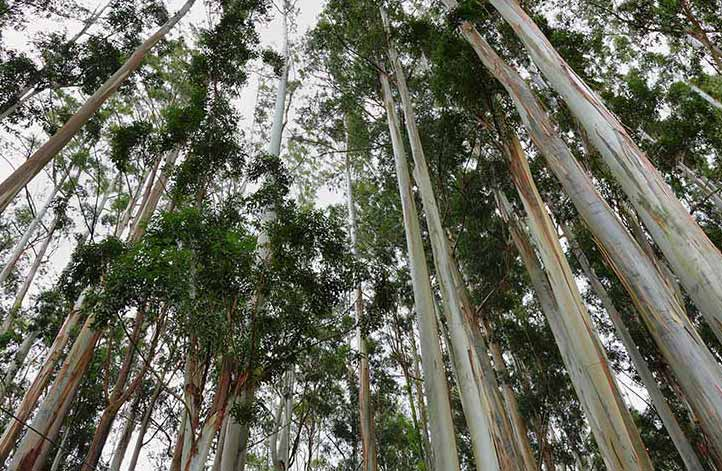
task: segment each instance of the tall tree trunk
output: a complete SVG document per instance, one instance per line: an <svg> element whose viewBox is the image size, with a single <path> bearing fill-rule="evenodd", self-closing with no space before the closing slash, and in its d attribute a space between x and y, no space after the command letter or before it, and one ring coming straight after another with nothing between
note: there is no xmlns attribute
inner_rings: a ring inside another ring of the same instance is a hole
<svg viewBox="0 0 722 471"><path fill-rule="evenodd" d="M50 194L41 208L37 210L36 215L28 226L20 239L16 243L0 274L0 286L4 285L5 282L25 250L30 239L34 234L36 230L41 223L48 209L65 182L72 168L68 168L54 186ZM76 177L80 174L80 168L77 168Z"/></svg>
<svg viewBox="0 0 722 471"><path fill-rule="evenodd" d="M157 158L152 167L146 171L138 185L137 190L133 193L124 210L117 221L113 236L120 238L128 227L132 219L133 213L138 203L141 193L143 194L143 199L140 206L139 211L144 207L152 189L156 174L161 162L161 158ZM132 192L131 187L128 192Z"/></svg>
<svg viewBox="0 0 722 471"><path fill-rule="evenodd" d="M523 459L526 471L538 470L538 466L531 447L527 433L528 429L519 409L515 394L508 380L509 374L499 345L495 342L491 341L490 346L495 366L501 379L501 388L505 406L507 409L515 439Z"/></svg>
<svg viewBox="0 0 722 471"><path fill-rule="evenodd" d="M135 396L133 403L128 408L127 415L124 426L121 433L113 453L110 467L110 471L120 471L122 463L124 459L130 442L136 426L136 421L139 411L140 404L143 397L140 390Z"/></svg>
<svg viewBox="0 0 722 471"><path fill-rule="evenodd" d="M688 183L692 183L697 186L702 193L703 200L700 203L708 200L712 202L714 208L719 216L722 217L722 188L713 183L706 178L696 173L691 169L682 163L680 162L677 167L681 171Z"/></svg>
<svg viewBox="0 0 722 471"><path fill-rule="evenodd" d="M8 366L4 376L0 385L0 405L4 404L4 400L10 386L15 381L15 376L27 357L30 350L40 333L39 329L33 329L31 332L27 333L16 351L12 362Z"/></svg>
<svg viewBox="0 0 722 471"><path fill-rule="evenodd" d="M7 178L0 185L0 214L4 211L18 192L33 179L72 138L93 115L117 90L123 83L141 64L146 55L176 24L191 8L196 0L187 0L180 10L174 15L151 36L142 43L119 69L99 87L96 91L66 123L42 146Z"/></svg>
<svg viewBox="0 0 722 471"><path fill-rule="evenodd" d="M424 458L426 466L429 471L433 471L433 451L431 446L429 430L429 420L426 403L422 386L423 380L420 365L420 360L416 342L415 336L412 331L410 337L411 342L414 377L415 377L414 383L419 412L424 450Z"/></svg>
<svg viewBox="0 0 722 471"><path fill-rule="evenodd" d="M290 12L290 5L289 0L284 0L282 14L282 48L283 66L276 90L274 112L270 138L267 149L268 154L276 157L280 156L282 145L288 87L289 69L290 65L288 16ZM221 469L225 471L237 468L242 471L245 467L250 424L242 424L234 417L230 417L228 426L241 438L246 437L245 439L235 439L227 440L224 446ZM270 256L269 238L265 228L261 228L258 237L256 259L257 263L262 264L267 263ZM264 208L260 223L265 224L273 222L276 218L275 209L271 207ZM250 302L255 305L254 310L262 311L265 301L259 288ZM253 398L256 386L252 385L251 393L249 400Z"/></svg>
<svg viewBox="0 0 722 471"><path fill-rule="evenodd" d="M447 246L447 240L443 229L426 162L417 128L415 115L401 65L394 48L390 46L389 53L403 106L407 131L415 164L415 177L422 200L430 236L433 256L439 271L438 276L448 316L448 322L451 344L455 351L455 357L459 363L457 367L462 403L471 434L477 468L490 470L511 467L512 463L507 464L505 458L500 462L497 447L503 448L492 432L493 412L490 407L494 404L487 395L479 358L475 353L471 344L472 334L468 320L464 316L454 278ZM398 123L388 78L382 75L382 84L384 91L384 100L389 120ZM385 13L382 9L382 17L389 26ZM398 146L404 145L399 141Z"/></svg>
<svg viewBox="0 0 722 471"><path fill-rule="evenodd" d="M620 339L643 383L649 394L655 408L688 470L700 471L704 469L698 459L691 444L684 434L646 362L637 348L618 311L585 255L580 249L572 232L568 225L562 224L564 237L565 235L575 256L590 283L593 290L602 303L610 318Z"/></svg>
<svg viewBox="0 0 722 471"><path fill-rule="evenodd" d="M146 227L157 207L166 189L167 183L173 171L179 153L179 149L175 149L168 152L166 155L162 172L157 181L153 184L152 189L144 200L143 204L130 230L130 234L129 241L136 242L145 234Z"/></svg>
<svg viewBox="0 0 722 471"><path fill-rule="evenodd" d="M459 464L452 418L448 385L439 340L439 332L435 312L435 304L431 288L415 202L411 189L411 185L401 133L388 79L383 73L380 77L383 88L388 122L394 153L396 170L403 213L403 223L406 236L409 263L420 338L424 386L429 405L431 432L431 443L434 460L434 470L459 470Z"/></svg>
<svg viewBox="0 0 722 471"><path fill-rule="evenodd" d="M0 337L10 330L15 319L22 307L22 304L43 261L44 257L51 242L58 222L58 218L56 215L47 230L46 237L37 251L33 262L20 287L16 293L15 298L6 318L5 318L0 326Z"/></svg>
<svg viewBox="0 0 722 471"><path fill-rule="evenodd" d="M556 91L564 98L571 111L588 133L589 137L604 159L607 165L642 219L653 238L671 265L685 289L697 306L718 338L722 343L722 269L722 255L677 198L645 154L630 137L615 115L607 109L601 100L578 76L557 52L538 27L515 0L489 0L511 26L524 44L529 54Z"/></svg>
<svg viewBox="0 0 722 471"><path fill-rule="evenodd" d="M63 460L66 454L65 452L65 448L68 438L70 434L70 428L68 428L63 434L62 438L59 444L57 451L50 469L50 471L58 471L63 463Z"/></svg>
<svg viewBox="0 0 722 471"><path fill-rule="evenodd" d="M367 341L364 331L364 314L363 291L360 281L355 288L355 296L354 305L357 327L356 332L359 361L359 412L362 449L362 454L366 471L377 471L377 466L375 431L372 408L370 400L370 380ZM349 224L349 230L351 242L351 250L354 257L358 257L357 242L357 221L356 210L353 195L353 186L349 154L351 149L348 133L348 118L347 121L346 155L345 164L346 190Z"/></svg>
<svg viewBox="0 0 722 471"><path fill-rule="evenodd" d="M549 316L548 320L556 339L566 366L604 460L610 469L652 469L652 465L630 414L623 402L613 372L609 369L607 357L591 321L590 316L578 290L570 267L561 247L556 230L534 183L527 161L517 137L509 131L506 152L510 162L512 178L527 213L531 235L540 254L556 303L565 315L559 318Z"/></svg>
<svg viewBox="0 0 722 471"><path fill-rule="evenodd" d="M470 22L462 22L461 32L490 72L500 81L511 97L534 143L541 151L551 169L564 188L580 215L594 235L600 248L607 254L617 275L627 290L664 357L671 366L690 403L699 417L703 428L718 449L722 449L722 437L718 432L722 427L722 370L711 353L705 346L655 263L648 258L595 188L591 180L559 135L541 103L521 77L498 56ZM448 4L457 5L453 0L443 0Z"/></svg>
<svg viewBox="0 0 722 471"><path fill-rule="evenodd" d="M17 439L23 429L23 425L29 418L36 406L38 400L52 378L53 373L57 364L60 360L71 335L81 318L80 309L84 300L85 295L81 294L59 330L51 346L46 355L45 361L30 386L26 391L14 414L14 419L7 426L0 439L0 463L4 463L14 447Z"/></svg>
<svg viewBox="0 0 722 471"><path fill-rule="evenodd" d="M15 112L18 108L38 94L48 89L37 85L44 79L46 79L47 67L47 63L30 81L25 88L18 93L11 99L6 102L6 106L0 113L0 122ZM112 2L108 2L101 7L99 5L84 22L83 26L71 39L67 41L66 46L70 46L76 43L97 21ZM51 89L54 89L51 83Z"/></svg>
<svg viewBox="0 0 722 471"><path fill-rule="evenodd" d="M163 384L161 379L158 383L147 406L139 427L132 455L128 466L127 471L135 471L141 450L143 446L144 438L153 414L155 404L159 397L163 389Z"/></svg>
<svg viewBox="0 0 722 471"><path fill-rule="evenodd" d="M141 366L136 376L126 388L134 364L137 357L136 351L139 347L145 327L145 307L140 307L135 317L133 330L128 340L128 344L120 366L116 381L108 398L108 403L102 412L90 445L81 468L82 471L93 471L97 466L118 412L140 385L149 365L146 363ZM155 352L155 346L161 326L159 325L148 349L147 358L151 362Z"/></svg>
<svg viewBox="0 0 722 471"><path fill-rule="evenodd" d="M11 469L20 469L30 471L41 470L45 468L45 462L52 443L56 439L59 430L86 370L92 359L96 343L101 335L101 331L93 328L94 316L91 315L86 321L74 343L50 390L42 402L34 417L30 428L17 447L9 467Z"/></svg>

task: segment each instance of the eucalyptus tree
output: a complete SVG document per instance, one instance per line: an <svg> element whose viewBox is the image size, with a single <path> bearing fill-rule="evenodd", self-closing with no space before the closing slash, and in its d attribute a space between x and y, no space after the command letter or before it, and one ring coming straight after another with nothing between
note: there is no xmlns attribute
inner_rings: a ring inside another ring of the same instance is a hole
<svg viewBox="0 0 722 471"><path fill-rule="evenodd" d="M722 341L722 282L719 278L719 272L715 267L722 263L722 255L665 183L662 176L628 134L617 117L610 113L601 100L568 65L551 44L538 27L515 0L498 0L491 3L511 26L551 85L564 98L572 113L584 128L591 141L604 159L611 172L644 222L647 229L673 268L681 283L705 317L718 338Z"/></svg>
<svg viewBox="0 0 722 471"><path fill-rule="evenodd" d="M0 184L0 211L4 211L21 189L37 175L91 118L98 110L120 87L133 72L140 67L144 58L168 33L185 15L194 4L196 0L189 0L152 35L136 48L132 54L106 81L101 84L88 99L49 140L33 153L34 154Z"/></svg>

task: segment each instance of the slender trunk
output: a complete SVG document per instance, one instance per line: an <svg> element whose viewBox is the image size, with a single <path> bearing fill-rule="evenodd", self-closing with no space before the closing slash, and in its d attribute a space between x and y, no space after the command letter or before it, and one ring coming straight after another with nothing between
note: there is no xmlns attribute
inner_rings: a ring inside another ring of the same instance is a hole
<svg viewBox="0 0 722 471"><path fill-rule="evenodd" d="M129 240L136 243L145 233L146 227L157 207L166 189L167 184L175 165L180 150L175 149L167 153L165 160L163 169L157 181L153 184L152 189L144 199L144 203L131 228Z"/></svg>
<svg viewBox="0 0 722 471"><path fill-rule="evenodd" d="M660 249L670 263L685 289L702 313L718 339L722 342L722 269L722 255L691 216L666 183L663 177L631 138L617 118L605 106L601 100L574 72L557 52L538 27L515 0L489 0L511 26L524 44L529 54L557 92L564 97L571 111L586 130L591 140L602 156L615 178L621 186Z"/></svg>
<svg viewBox="0 0 722 471"><path fill-rule="evenodd" d="M71 349L52 386L40 406L33 419L31 427L21 440L14 454L9 468L32 471L44 469L47 455L52 443L56 439L58 432L87 368L91 362L96 344L101 335L101 331L93 328L94 316L91 315L86 321Z"/></svg>
<svg viewBox="0 0 722 471"><path fill-rule="evenodd" d="M51 467L49 471L58 471L63 462L65 455L65 448L68 438L70 434L70 427L64 433L57 450Z"/></svg>
<svg viewBox="0 0 722 471"><path fill-rule="evenodd" d="M563 224L563 232L576 258L590 283L593 290L602 303L614 326L617 334L625 348L649 395L655 408L688 470L700 471L704 469L698 459L691 444L684 434L646 362L637 348L619 313L613 303L611 298L602 284L588 260L577 244L573 234L567 225Z"/></svg>
<svg viewBox="0 0 722 471"><path fill-rule="evenodd" d="M414 384L420 417L421 429L424 452L424 457L426 468L430 471L434 471L433 462L433 451L431 445L429 431L429 421L426 403L422 386L422 378L419 354L417 349L415 336L412 331L410 337L411 341L414 378L415 376Z"/></svg>
<svg viewBox="0 0 722 471"><path fill-rule="evenodd" d="M13 269L25 250L30 239L34 234L36 230L41 223L48 209L65 182L70 173L71 169L69 167L63 174L59 181L54 185L53 189L43 205L36 213L34 218L26 229L22 237L15 244L11 253L0 274L0 287L4 284ZM78 167L76 174L76 179L80 172Z"/></svg>
<svg viewBox="0 0 722 471"><path fill-rule="evenodd" d="M23 364L32 346L40 333L39 329L34 329L26 335L15 353L13 360L7 368L3 379L0 385L0 405L2 405L9 387L14 382L15 376L20 368Z"/></svg>
<svg viewBox="0 0 722 471"><path fill-rule="evenodd" d="M367 341L363 328L364 324L364 308L362 287L360 283L355 287L355 296L354 307L357 326L356 333L359 358L359 411L362 451L362 455L366 471L376 471L378 466L376 452L375 431L372 408L370 401L370 380ZM352 255L358 258L357 241L357 227L356 210L353 195L353 187L350 162L350 148L347 124L346 154L345 165L347 200L347 204L349 216L349 229Z"/></svg>
<svg viewBox="0 0 722 471"><path fill-rule="evenodd" d="M498 343L491 341L490 347L494 360L494 364L498 372L501 379L501 389L504 400L505 406L508 412L514 436L524 463L525 469L528 471L538 470L538 466L531 447L527 433L528 429L519 409L515 394L508 380L509 374Z"/></svg>
<svg viewBox="0 0 722 471"><path fill-rule="evenodd" d="M23 397L14 414L16 420L10 422L0 438L0 463L4 463L15 446L15 442L23 429L23 425L29 418L36 406L38 400L48 384L75 327L81 319L80 309L85 296L81 294L57 334L48 352L44 363Z"/></svg>
<svg viewBox="0 0 722 471"><path fill-rule="evenodd" d="M229 414L225 416L217 443L216 447L216 451L211 471L220 471L222 462L223 450L225 446L225 442L226 438L229 433L229 420L232 416ZM235 402L235 397L229 402L232 406Z"/></svg>
<svg viewBox="0 0 722 471"><path fill-rule="evenodd" d="M713 107L722 112L722 103L710 95L708 94L698 87L690 82L685 83L696 93Z"/></svg>
<svg viewBox="0 0 722 471"><path fill-rule="evenodd" d="M431 442L434 460L434 470L459 470L459 464L451 411L448 385L439 340L439 331L435 314L435 304L431 288L415 202L411 189L411 185L401 133L388 79L384 74L380 78L383 86L388 123L394 151L395 163L403 214L403 223L406 236L409 263L419 331L425 391L429 406L431 430Z"/></svg>
<svg viewBox="0 0 722 471"><path fill-rule="evenodd" d="M120 471L122 463L124 459L130 442L135 429L137 416L139 411L139 408L143 395L139 393L135 395L135 399L128 409L128 415L114 451L110 467L110 471Z"/></svg>
<svg viewBox="0 0 722 471"><path fill-rule="evenodd" d="M722 189L701 175L697 175L694 171L682 163L679 163L678 166L687 181L693 183L701 190L703 199L699 202L701 203L708 200L712 202L714 208L718 214L718 216L722 216Z"/></svg>
<svg viewBox="0 0 722 471"><path fill-rule="evenodd" d="M45 78L48 66L46 65L30 80L29 84L12 99L8 103L6 107L0 114L0 122L15 112L18 108L38 94L48 88L38 87L38 83ZM80 37L87 32L90 27L95 24L105 10L107 9L111 2L107 2L102 8L98 7L84 23L83 27L66 43L66 46L70 46L77 42Z"/></svg>
<svg viewBox="0 0 722 471"><path fill-rule="evenodd" d="M95 113L117 90L123 83L141 64L146 55L176 24L191 8L196 0L187 0L180 10L174 15L150 37L139 46L122 66L110 77L56 133L27 160L6 179L0 185L0 214L4 211L18 192L33 179L72 138Z"/></svg>
<svg viewBox="0 0 722 471"><path fill-rule="evenodd" d="M161 162L159 157L152 167L146 171L139 183L137 189L132 195L126 207L117 222L114 232L114 236L120 238L123 234L129 225L135 209L138 203L141 193L144 195L140 206L139 211L144 207L151 190L156 174ZM129 186L129 192L132 192L131 188Z"/></svg>
<svg viewBox="0 0 722 471"><path fill-rule="evenodd" d="M429 230L434 261L439 270L438 274L441 288L448 315L448 322L451 344L458 362L457 368L462 404L472 438L475 459L478 469L490 470L506 468L505 460L500 463L494 436L492 432L493 413L490 406L493 404L485 391L479 357L475 354L470 342L471 334L468 321L464 316L454 278L447 246L446 236L443 229L426 162L416 124L415 115L401 65L393 47L389 47L389 53L403 106L407 131L411 144L412 154L415 164L415 174L423 204ZM381 75L387 114L397 127L399 125L387 76ZM387 17L382 9L382 18Z"/></svg>
<svg viewBox="0 0 722 471"><path fill-rule="evenodd" d="M90 445L81 468L84 471L91 471L97 466L118 412L139 386L147 369L148 365L143 365L130 385L126 388L136 357L136 351L140 342L145 324L145 307L141 307L136 314L133 330L130 336L127 348L118 372L118 376L108 399L108 403L102 412ZM155 340L148 350L148 358L152 359L154 354ZM158 339L156 334L153 339Z"/></svg>
<svg viewBox="0 0 722 471"><path fill-rule="evenodd" d="M19 313L26 295L42 263L48 248L53 238L54 232L57 226L58 220L57 215L49 225L46 237L37 252L29 271L26 275L22 284L16 293L15 298L6 318L5 318L0 326L0 337L10 330L17 314Z"/></svg>
<svg viewBox="0 0 722 471"><path fill-rule="evenodd" d="M524 469L525 465L523 457L523 451L519 449L523 444L516 441L513 434L512 425L502 398L498 381L492 365L486 340L475 317L475 310L472 305L461 273L452 254L450 247L447 242L446 246L449 256L449 264L464 315L473 345L480 363L483 374L483 387L492 406L492 410L494 437L498 453L504 457L499 459L503 468Z"/></svg>
<svg viewBox="0 0 722 471"><path fill-rule="evenodd" d="M143 446L143 441L153 414L155 404L159 397L163 389L163 384L159 381L147 406L140 424L136 440L127 471L135 471L141 450Z"/></svg>
<svg viewBox="0 0 722 471"><path fill-rule="evenodd" d="M584 409L605 462L610 469L652 469L651 463L629 411L625 407L613 374L608 365L607 357L591 321L590 316L576 286L571 269L561 247L556 230L535 185L523 151L516 135L509 132L506 150L514 183L527 213L531 235L540 254L559 311L566 314L561 317L547 316L578 397Z"/></svg>
<svg viewBox="0 0 722 471"><path fill-rule="evenodd" d="M722 370L711 353L704 345L655 263L647 257L597 191L589 177L559 135L538 99L519 75L497 55L472 24L463 21L460 30L490 72L500 81L514 101L517 110L532 138L594 236L630 295L664 357L672 367L691 404L699 417L703 428L718 449L722 449L722 437L718 432L722 427ZM443 0L448 4L455 3L451 0Z"/></svg>

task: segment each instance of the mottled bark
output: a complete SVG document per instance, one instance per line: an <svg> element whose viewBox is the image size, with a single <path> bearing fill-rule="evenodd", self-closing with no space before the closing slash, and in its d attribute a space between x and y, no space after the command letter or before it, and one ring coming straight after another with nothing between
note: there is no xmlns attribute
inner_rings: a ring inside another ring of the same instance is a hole
<svg viewBox="0 0 722 471"><path fill-rule="evenodd" d="M652 373L637 347L614 304L585 255L580 249L572 232L568 225L563 224L563 234L567 239L572 250L594 292L601 301L611 320L618 336L625 348L649 395L654 407L663 423L688 470L700 471L704 469L696 455L693 448L676 419Z"/></svg>
<svg viewBox="0 0 722 471"><path fill-rule="evenodd" d="M15 445L16 441L23 429L23 423L27 421L35 408L38 400L52 378L56 366L60 360L73 330L81 319L80 309L84 299L84 294L81 295L62 325L46 355L44 362L14 413L16 419L9 423L0 439L0 463L4 463Z"/></svg>
<svg viewBox="0 0 722 471"><path fill-rule="evenodd" d="M652 469L652 465L630 414L623 402L613 373L609 367L607 358L585 305L578 290L570 267L559 242L558 235L534 182L520 143L514 134L509 131L505 147L513 180L528 216L529 229L544 266L544 270L558 309L547 314L547 319L560 349L566 367L607 467L611 469ZM501 207L506 217L510 217L509 208ZM555 317L559 313L564 316Z"/></svg>

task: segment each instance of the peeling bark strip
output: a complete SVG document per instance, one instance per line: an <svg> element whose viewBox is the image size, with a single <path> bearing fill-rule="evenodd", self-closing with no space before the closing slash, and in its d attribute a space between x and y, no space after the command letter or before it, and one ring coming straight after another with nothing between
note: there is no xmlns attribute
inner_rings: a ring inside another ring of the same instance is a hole
<svg viewBox="0 0 722 471"><path fill-rule="evenodd" d="M579 247L571 230L567 225L563 224L563 232L576 258L589 281L592 288L604 307L612 321L618 336L622 342L653 403L654 407L668 432L688 471L703 471L703 467L694 451L694 449L681 428L646 362L639 351L614 304L585 255Z"/></svg>
<svg viewBox="0 0 722 471"><path fill-rule="evenodd" d="M428 403L431 431L431 441L435 470L459 471L458 454L455 439L447 379L439 341L439 329L436 319L434 298L432 293L420 229L417 210L412 192L409 172L399 122L391 94L391 90L387 75L381 74L380 78L384 92L384 100L393 149L403 215L403 222L407 245L409 263L420 341L424 388Z"/></svg>
<svg viewBox="0 0 722 471"><path fill-rule="evenodd" d="M59 430L70 406L80 383L92 359L96 344L100 337L102 332L93 328L94 316L90 316L86 321L71 349L51 388L34 417L31 427L20 442L13 456L9 469L16 470L33 471L45 469L45 462L53 441L57 438Z"/></svg>
<svg viewBox="0 0 722 471"><path fill-rule="evenodd" d="M471 23L466 22L461 24L461 33L471 45L484 65L502 84L513 100L516 108L535 145L539 148L549 167L560 182L602 250L608 254L610 262L628 292L662 354L673 370L678 381L700 421L702 427L715 448L722 449L722 379L722 369L700 338L657 265L645 254L595 188L591 180L559 135L540 101L519 74L499 57ZM443 0L451 9L457 5L455 0Z"/></svg>
<svg viewBox="0 0 722 471"><path fill-rule="evenodd" d="M565 62L538 27L515 0L489 0L511 26L524 44L529 54L556 91L563 96L571 111L585 129L595 147L599 150L607 165L642 219L653 238L671 265L688 294L702 313L718 339L722 341L722 255L677 198L645 154L630 137L615 115L608 110L601 100Z"/></svg>
<svg viewBox="0 0 722 471"><path fill-rule="evenodd" d="M70 119L42 146L7 178L0 185L0 215L4 211L19 191L33 179L72 138L93 115L118 89L122 84L141 64L146 55L178 22L191 8L196 0L187 0L180 10L134 51L127 61L104 83L96 91Z"/></svg>
<svg viewBox="0 0 722 471"><path fill-rule="evenodd" d="M534 183L527 161L517 137L512 133L505 148L510 162L512 178L527 213L530 232L541 257L553 294L562 316L555 318L553 314L548 319L576 391L590 424L593 434L609 469L652 469L652 465L630 414L623 402L614 376L608 365L608 360L577 287L570 267L559 242L556 230Z"/></svg>

